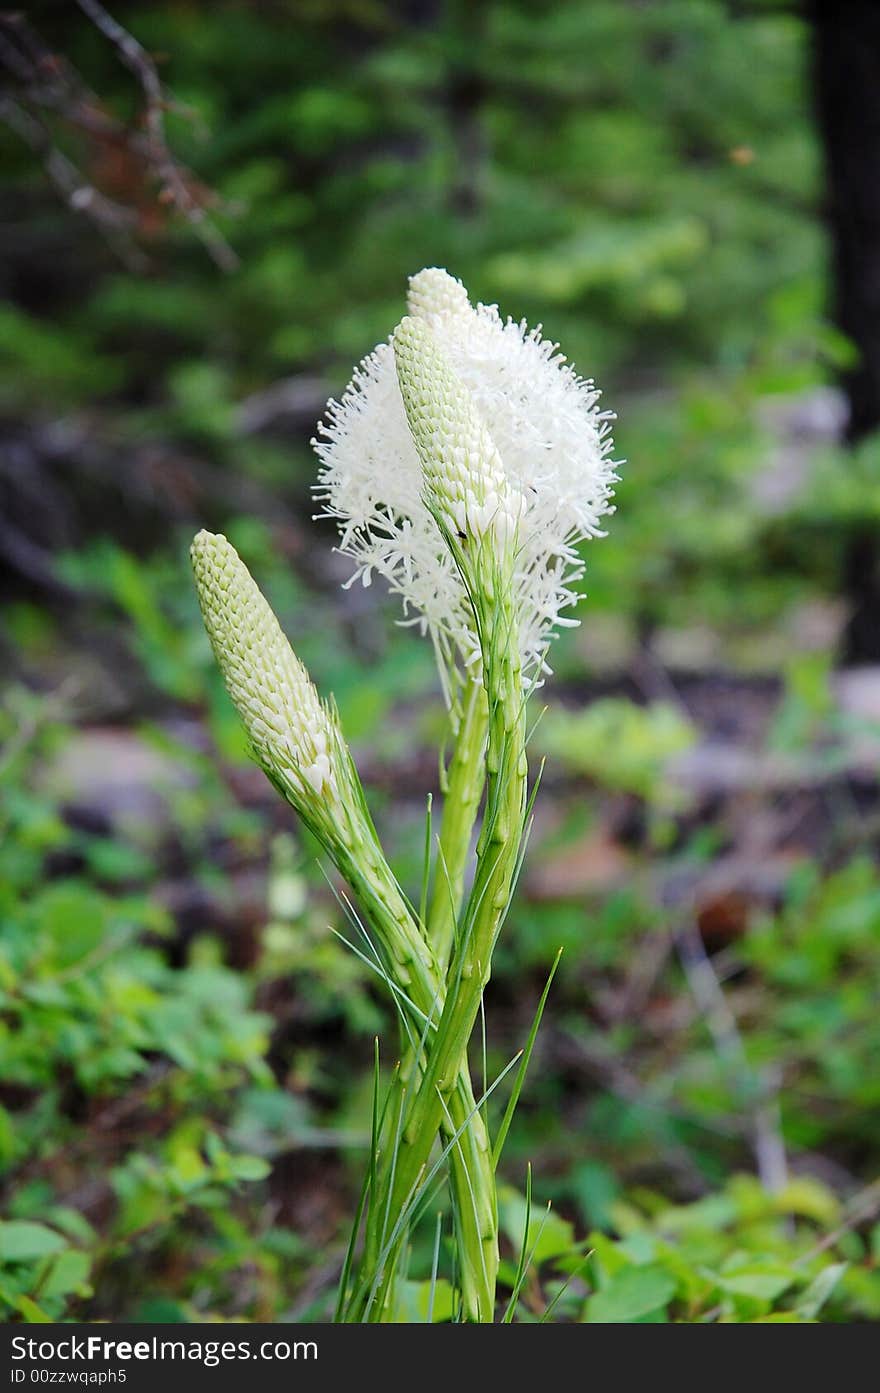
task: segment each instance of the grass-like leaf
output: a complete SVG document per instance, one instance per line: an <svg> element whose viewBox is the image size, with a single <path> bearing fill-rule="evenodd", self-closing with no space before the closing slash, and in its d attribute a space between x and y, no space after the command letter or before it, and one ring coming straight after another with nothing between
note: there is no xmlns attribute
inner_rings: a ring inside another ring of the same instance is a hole
<svg viewBox="0 0 880 1393"><path fill-rule="evenodd" d="M422 878L419 911L419 922L425 933L428 900L430 891L431 873L432 819L432 795L429 791L426 802L425 835L424 844Z"/></svg>
<svg viewBox="0 0 880 1393"><path fill-rule="evenodd" d="M432 1183L454 1147L486 1100L492 1095L521 1057L521 1050L512 1058L490 1086L484 1095L479 1098L462 1123L442 1149L437 1159L426 1175L417 1179L406 1198L394 1227L376 1261L376 1275L368 1298L367 1311L371 1308L376 1296L384 1265L397 1243L404 1228L412 1222L416 1222L427 1207L427 1203L433 1195Z"/></svg>
<svg viewBox="0 0 880 1393"><path fill-rule="evenodd" d="M362 1184L339 1284L338 1298L333 1321L339 1323L343 1319L347 1298L348 1287L354 1256L368 1195L375 1192L376 1170L378 1155L378 1141L381 1125L379 1117L379 1040L377 1035L374 1039L374 1063L371 1114L371 1137L370 1160Z"/></svg>
<svg viewBox="0 0 880 1393"><path fill-rule="evenodd" d="M438 1212L435 1233L430 1282L427 1315L427 1323L433 1323L433 1316L439 1261L443 1216L442 1212Z"/></svg>
<svg viewBox="0 0 880 1393"><path fill-rule="evenodd" d="M509 1129L521 1094L532 1053L551 986L563 952L560 947L554 960L533 1019L526 1045L521 1055L520 1066L515 1079L513 1088L497 1133L493 1148L493 1167L497 1169Z"/></svg>
<svg viewBox="0 0 880 1393"><path fill-rule="evenodd" d="M541 1316L538 1323L546 1323L559 1302L571 1284L584 1270L596 1251L591 1248L585 1255L582 1260L569 1275Z"/></svg>
<svg viewBox="0 0 880 1393"><path fill-rule="evenodd" d="M525 1258L521 1255L520 1264L512 1293L508 1305L502 1318L502 1323L512 1323L519 1301L519 1297L527 1275L530 1268L548 1218L551 1211L551 1204L548 1202L532 1246ZM527 1216L524 1234L524 1243L527 1238L529 1227Z"/></svg>

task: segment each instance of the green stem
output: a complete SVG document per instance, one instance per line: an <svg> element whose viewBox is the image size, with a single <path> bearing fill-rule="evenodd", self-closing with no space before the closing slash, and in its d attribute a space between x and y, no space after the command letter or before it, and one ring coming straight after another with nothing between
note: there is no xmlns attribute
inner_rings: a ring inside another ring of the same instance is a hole
<svg viewBox="0 0 880 1393"><path fill-rule="evenodd" d="M488 584L473 601L483 640L484 671L489 713L486 808L477 849L477 868L447 979L447 994L437 1031L431 1039L426 1070L407 1116L388 1193L380 1193L380 1202L393 1216L402 1214L426 1173L436 1131L449 1126L462 1074L467 1072L467 1051L485 986L489 979L492 950L507 909L516 872L524 824L527 775L524 716L515 621L509 587L494 567ZM497 1250L497 1226L494 1216L494 1175L489 1158L485 1170L490 1182L483 1197L485 1228L468 1242L461 1238L461 1262L473 1275L482 1271L487 1251ZM389 1257L389 1273L384 1280L388 1282L395 1263ZM384 1289L377 1304L381 1310L386 1298Z"/></svg>
<svg viewBox="0 0 880 1393"><path fill-rule="evenodd" d="M427 915L428 935L441 971L445 974L451 954L456 923L462 900L464 880L473 829L485 782L485 765L484 756L488 718L485 689L481 682L467 681L454 751L445 778L443 811L432 894Z"/></svg>
<svg viewBox="0 0 880 1393"><path fill-rule="evenodd" d="M462 1266L463 1305L470 1321L492 1321L498 1257L493 1168L488 1135L474 1096L466 1058L462 1059L443 1114L438 1117L433 1131L448 1139L460 1132L448 1158L459 1245L470 1257ZM386 957L393 957L394 979L400 981L420 1014L411 1021L411 1032L417 1041L425 1034L425 1052L430 1060L434 1034L425 1031L424 1016L439 1023L444 993L433 952L420 933L387 863L377 844L359 848L357 859L340 866L379 938ZM358 1294L346 1309L346 1319L379 1321L388 1318L400 1244L395 1244L386 1262L381 1298L368 1302L386 1235L392 1231L401 1214L388 1199L401 1147L395 1145L396 1124L409 1094L417 1097L418 1076L427 1063L403 1036L404 1059L393 1084L387 1112L388 1120L376 1194L371 1196Z"/></svg>

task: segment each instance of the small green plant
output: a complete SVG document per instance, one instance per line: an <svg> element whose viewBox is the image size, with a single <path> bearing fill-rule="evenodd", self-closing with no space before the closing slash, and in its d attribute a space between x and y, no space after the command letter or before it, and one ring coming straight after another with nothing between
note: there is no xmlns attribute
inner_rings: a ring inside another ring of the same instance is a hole
<svg viewBox="0 0 880 1393"><path fill-rule="evenodd" d="M597 410L597 395L537 333L501 319L494 307L472 306L461 283L432 268L410 280L409 315L361 366L341 403L331 402L316 448L322 464L317 496L340 526L341 544L365 586L376 571L402 596L405 613L433 639L449 713L451 756L444 774L445 806L435 848L429 802L421 895L411 902L400 888L381 847L334 705L322 701L254 582L227 539L201 532L192 546L192 559L205 623L227 686L246 727L254 756L330 857L356 898L346 901L355 950L384 981L400 1021L400 1055L389 1089L381 1090L377 1043L369 1163L340 1285L337 1319L348 1321L393 1320L404 1302L409 1235L448 1173L453 1212L452 1310L467 1321L494 1321L499 1257L496 1170L523 1081L546 994L526 1043L494 1081L473 1085L469 1047L523 856L531 803L526 756L527 696L547 670L546 649L575 600L583 566L578 544L597 533L614 485L607 414ZM531 1258L525 1238L505 1318L512 1318ZM493 1127L488 1103L509 1073L514 1079L503 1116ZM482 806L472 883L465 889L472 835ZM432 1282L436 1294L441 1233L438 1226Z"/></svg>
<svg viewBox="0 0 880 1393"><path fill-rule="evenodd" d="M573 712L554 705L542 718L536 737L542 752L577 773L592 779L601 786L633 794L651 802L674 801L676 793L664 785L663 780L669 761L695 744L696 733L692 724L670 704L658 703L647 709L619 697L595 700L589 707Z"/></svg>

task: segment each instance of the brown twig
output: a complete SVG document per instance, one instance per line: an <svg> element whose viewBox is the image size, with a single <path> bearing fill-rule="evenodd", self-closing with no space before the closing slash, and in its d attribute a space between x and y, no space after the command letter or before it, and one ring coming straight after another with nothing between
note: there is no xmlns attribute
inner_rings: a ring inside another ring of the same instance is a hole
<svg viewBox="0 0 880 1393"><path fill-rule="evenodd" d="M164 89L155 62L145 48L96 0L76 0L81 11L115 49L121 61L137 80L144 98L140 131L118 123L64 55L49 51L21 13L0 12L0 73L5 74L7 90L0 101L0 118L41 160L50 182L73 211L87 216L131 269L144 272L150 264L132 240L148 209L152 219L164 205L189 222L215 264L226 273L240 265L235 253L208 215L208 208L219 203L174 156L165 132L165 113L181 110ZM137 195L130 205L108 196L59 144L72 131L91 141L89 155L104 159L108 151L125 157ZM148 202L144 191L154 180L158 185L158 199L150 190Z"/></svg>
<svg viewBox="0 0 880 1393"><path fill-rule="evenodd" d="M175 208L195 226L206 248L219 267L227 272L238 268L239 259L228 243L206 217L206 207L194 195L167 143L164 119L166 111L172 104L166 94L153 59L135 37L130 33L96 0L77 0L80 9L117 50L121 60L137 78L144 95L144 122L151 149L151 157L163 185L160 196L170 200Z"/></svg>

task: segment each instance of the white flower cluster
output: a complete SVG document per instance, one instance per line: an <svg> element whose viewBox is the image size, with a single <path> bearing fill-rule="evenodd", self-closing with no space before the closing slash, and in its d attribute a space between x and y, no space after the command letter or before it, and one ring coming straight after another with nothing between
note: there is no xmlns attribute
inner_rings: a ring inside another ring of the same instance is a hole
<svg viewBox="0 0 880 1393"><path fill-rule="evenodd" d="M269 605L228 539L202 530L192 542L191 556L204 623L228 690L244 724L257 757L268 768L285 778L296 793L335 798L337 791L331 759L335 733L329 713L316 692L306 670L293 651Z"/></svg>
<svg viewBox="0 0 880 1393"><path fill-rule="evenodd" d="M576 588L584 569L578 545L586 538L601 536L600 520L611 511L616 469L611 458L610 413L598 410L598 390L567 365L557 346L523 324L501 319L496 306L471 305L464 287L444 271L430 267L411 279L408 300L409 315L423 327L400 326L393 341L380 344L360 365L340 401L330 401L314 445L321 464L315 492L325 515L338 521L341 552L353 560L355 578L367 586L378 573L402 599L407 620L433 636L444 673L457 659L473 670L480 652L464 585L424 498L430 427L425 422L420 450L413 435L412 398L428 388L414 365L419 348L445 364L445 384L460 383L470 403L469 418L477 433L445 469L470 468L470 447L479 439L487 453L476 485L456 491L451 516L462 532L486 530L501 511L516 528L515 586L522 668L528 680L547 670L546 649L559 627L578 622L564 614L579 598ZM410 420L401 394L401 345L410 375ZM433 448L444 448L443 436L434 431Z"/></svg>

